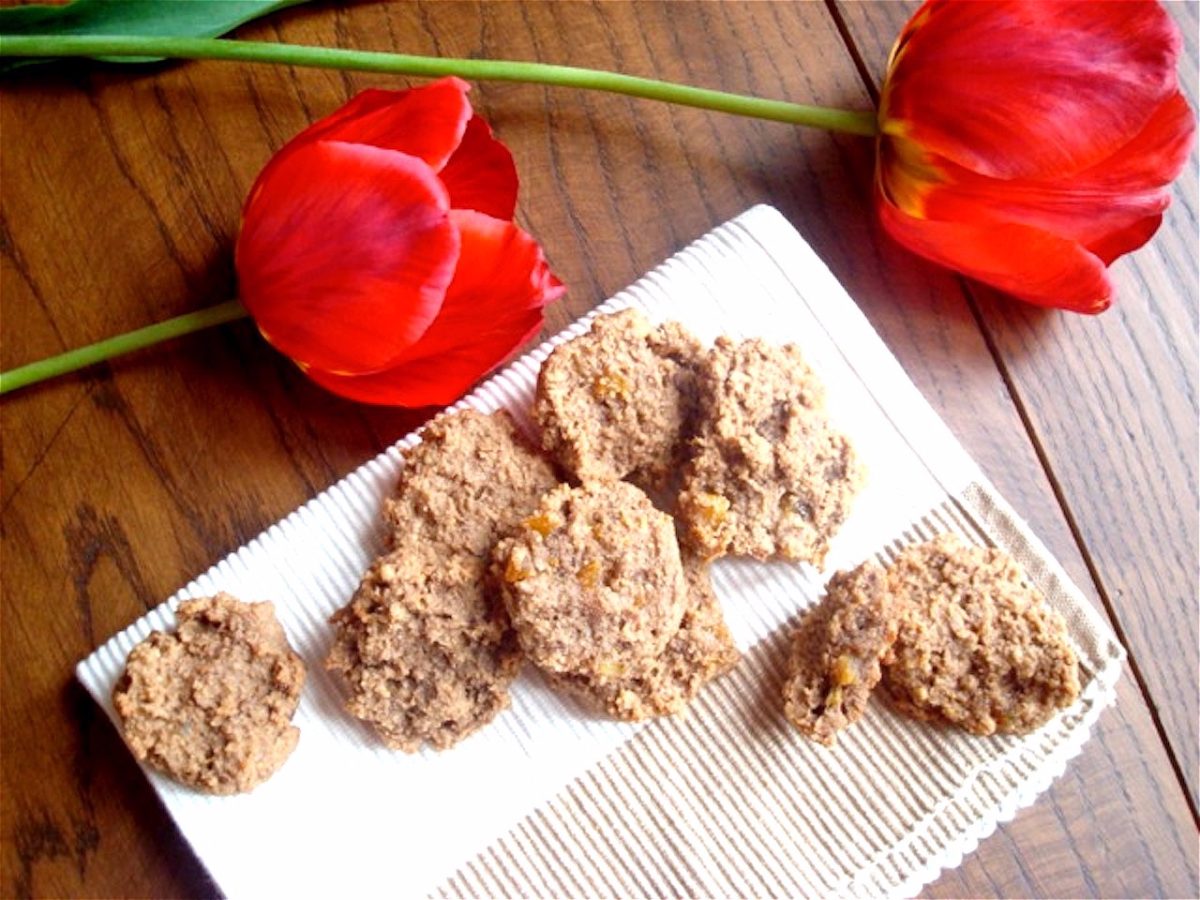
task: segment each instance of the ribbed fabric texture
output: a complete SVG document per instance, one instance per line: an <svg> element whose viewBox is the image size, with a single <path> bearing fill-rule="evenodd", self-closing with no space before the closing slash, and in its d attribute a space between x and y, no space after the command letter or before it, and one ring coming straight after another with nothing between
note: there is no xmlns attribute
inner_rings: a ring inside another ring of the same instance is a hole
<svg viewBox="0 0 1200 900"><path fill-rule="evenodd" d="M1032 737L976 738L955 730L934 728L900 717L876 698L865 717L828 749L799 738L779 713L793 617L752 648L736 671L702 692L686 719L656 721L460 869L437 889L437 896L898 896L914 893L1044 789L1078 750L1100 706L1109 702L1116 657L1105 666L1104 683L1097 679L1095 655L1083 657L1084 700ZM988 505L976 507L967 500L947 500L874 555L885 566L901 548L949 531L980 545L1005 544L1026 560L1036 559L1012 517L999 511L982 485L966 492ZM715 576L721 595L792 608L783 591L766 592L727 565ZM1056 607L1070 612L1071 591L1058 577L1034 567L1036 581ZM805 604L819 599L819 588L804 592Z"/></svg>
<svg viewBox="0 0 1200 900"><path fill-rule="evenodd" d="M379 545L379 511L417 434L377 457L227 558L82 661L77 676L112 717L111 692L130 649L152 630L170 629L179 600L226 590L246 600L270 599L310 673L295 721L303 733L297 751L277 775L250 795L228 798L200 796L151 771L147 777L215 880L228 895L647 896L756 896L901 895L914 893L1040 793L1079 750L1100 710L1112 701L1124 653L1104 622L979 472L824 265L776 210L758 206L696 242L596 311L639 305L655 320L678 319L707 341L719 334L796 342L828 388L831 417L850 435L869 469L868 484L832 548L826 569L725 559L713 565L713 583L744 658L735 671L707 688L684 717L637 725L603 720L551 691L531 668L514 685L512 709L450 752L407 755L384 749L368 728L343 713L343 687L322 669L332 635L326 620L349 598ZM1082 662L1085 687L1081 700L1033 736L982 739L907 721L877 701L832 750L805 741L783 721L779 696L789 631L833 571L871 557L887 562L901 546L947 531L1012 551L1068 622ZM507 407L525 427L538 367L554 345L586 330L589 316L496 375L461 403L487 411Z"/></svg>

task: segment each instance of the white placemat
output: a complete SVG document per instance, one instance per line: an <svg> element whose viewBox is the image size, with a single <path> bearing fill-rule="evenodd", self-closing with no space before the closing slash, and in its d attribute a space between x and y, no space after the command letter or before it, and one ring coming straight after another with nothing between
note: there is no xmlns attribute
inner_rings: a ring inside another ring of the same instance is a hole
<svg viewBox="0 0 1200 900"><path fill-rule="evenodd" d="M81 662L76 675L115 722L110 693L130 649L154 629L171 629L178 600L225 590L247 600L270 599L310 673L295 720L302 732L298 749L276 776L249 795L213 799L147 770L149 780L217 884L230 896L579 896L901 895L914 893L1045 788L1079 750L1100 710L1111 702L1124 653L1109 628L994 490L922 397L830 271L777 211L761 205L708 234L599 308L598 313L638 305L654 320L677 319L707 342L719 334L796 342L828 388L831 416L851 437L870 471L867 485L833 546L824 572L805 565L726 560L713 564L713 582L744 660L734 672L705 689L686 716L638 725L606 721L552 692L529 667L514 686L513 703L494 723L448 752L409 755L384 749L369 729L343 713L343 688L322 666L332 637L327 618L348 600L380 543L379 511L415 435L375 458L221 562ZM1079 701L1032 736L982 739L901 719L878 700L832 751L808 742L783 721L778 695L786 634L800 612L818 600L828 574L872 556L886 561L902 545L947 530L1010 549L1068 621L1087 685ZM461 402L486 411L507 407L525 427L537 369L552 346L587 329L587 318L503 370Z"/></svg>

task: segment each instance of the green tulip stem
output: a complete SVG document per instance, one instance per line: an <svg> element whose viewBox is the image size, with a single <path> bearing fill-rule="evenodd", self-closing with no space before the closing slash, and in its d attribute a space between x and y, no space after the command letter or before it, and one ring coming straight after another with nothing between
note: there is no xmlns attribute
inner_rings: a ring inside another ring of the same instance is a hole
<svg viewBox="0 0 1200 900"><path fill-rule="evenodd" d="M56 377L153 344L246 317L249 313L236 299L179 316L26 365L0 374L0 395L49 378Z"/></svg>
<svg viewBox="0 0 1200 900"><path fill-rule="evenodd" d="M835 109L760 98L605 71L532 62L444 58L276 43L202 38L112 36L28 35L0 37L0 57L52 58L71 57L108 58L118 57L223 60L435 77L453 75L467 79L518 82L595 90L863 136L878 134L875 112ZM0 395L131 351L248 315L238 301L229 301L1 373Z"/></svg>
<svg viewBox="0 0 1200 900"><path fill-rule="evenodd" d="M467 79L519 82L596 90L863 136L873 136L878 132L874 111L851 111L759 98L599 70L521 61L445 58L265 42L209 38L33 35L29 36L0 36L0 57L157 57L177 59L212 59L434 77L453 75Z"/></svg>

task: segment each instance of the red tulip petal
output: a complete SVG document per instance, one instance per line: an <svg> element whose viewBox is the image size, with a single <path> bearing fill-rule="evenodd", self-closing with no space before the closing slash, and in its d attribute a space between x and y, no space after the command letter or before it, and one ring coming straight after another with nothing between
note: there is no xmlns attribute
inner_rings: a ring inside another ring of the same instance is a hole
<svg viewBox="0 0 1200 900"><path fill-rule="evenodd" d="M492 130L480 116L473 116L468 122L461 143L439 174L450 195L451 205L454 209L474 210L499 219L512 220L517 200L518 178L513 158L505 145L493 137Z"/></svg>
<svg viewBox="0 0 1200 900"><path fill-rule="evenodd" d="M439 316L424 335L395 367L383 372L354 377L337 376L314 370L307 372L310 378L333 392L363 402L402 406L442 405L453 401L541 328L543 306L561 296L565 289L550 271L536 242L518 226L473 212L455 210L450 215L462 233L462 250L459 267Z"/></svg>
<svg viewBox="0 0 1200 900"><path fill-rule="evenodd" d="M1160 214L1171 201L1167 189L1159 187L1134 191L1086 181L1083 177L1052 183L987 178L949 164L945 167L946 183L930 187L925 193L921 218L980 225L1009 223L1022 224L1086 245L1103 239L1106 235L1124 230L1132 224Z"/></svg>
<svg viewBox="0 0 1200 900"><path fill-rule="evenodd" d="M1142 246L1150 239L1160 226L1163 218L1161 213L1146 217L1118 231L1108 234L1096 241L1087 245L1086 249L1098 257L1107 267L1117 258Z"/></svg>
<svg viewBox="0 0 1200 900"><path fill-rule="evenodd" d="M1169 184L1177 177L1187 163L1194 143L1196 124L1195 117L1183 94L1177 91L1156 109L1143 129L1113 155L1074 177L1088 184L1107 187L1114 190L1137 190Z"/></svg>
<svg viewBox="0 0 1200 900"><path fill-rule="evenodd" d="M527 313L532 312L539 317L544 306L562 296L566 290L549 269L540 246L531 236L513 223L467 210L451 210L450 219L460 230L462 253L440 313L423 337L405 354L404 361L444 354L462 355L465 349L480 358L489 355L497 362L518 345L527 328L514 328L512 321L528 322Z"/></svg>
<svg viewBox="0 0 1200 900"><path fill-rule="evenodd" d="M964 167L994 177L1055 177L1083 170L1114 153L1144 127L1154 110L1177 90L1176 61L1181 43L1177 28L1165 11L1153 2L1067 2L1063 0L993 0L977 3L930 0L906 27L895 52L885 86L881 114L885 133L903 136Z"/></svg>
<svg viewBox="0 0 1200 900"><path fill-rule="evenodd" d="M1140 246L1153 233L1147 228L1170 203L1168 185L1186 163L1194 138L1194 118L1182 95L1176 94L1163 104L1140 133L1108 159L1080 173L1054 181L989 178L945 160L936 160L914 143L901 139L883 139L880 148L880 175L886 196L905 212L918 218L979 224L1021 223L1088 246L1104 246L1105 252L1096 254L1110 263L1112 256ZM1109 235L1124 235L1111 241Z"/></svg>
<svg viewBox="0 0 1200 900"><path fill-rule="evenodd" d="M978 225L917 219L902 212L888 202L879 202L878 206L884 227L893 238L917 254L983 282L1030 303L1088 313L1099 313L1111 304L1112 289L1102 261L1079 244L1027 226L1015 224Z"/></svg>
<svg viewBox="0 0 1200 900"><path fill-rule="evenodd" d="M427 164L406 154L359 145L323 141L296 148L262 175L247 205L235 255L242 299L268 341L301 364L329 371L364 373L388 367L423 335L437 314L454 272L459 250L458 230L450 220L445 189Z"/></svg>
<svg viewBox="0 0 1200 900"><path fill-rule="evenodd" d="M400 151L423 160L436 171L442 168L460 145L472 111L467 95L469 83L450 76L413 89L394 91L371 89L360 93L335 112L311 125L288 144L286 149L321 140L359 144Z"/></svg>

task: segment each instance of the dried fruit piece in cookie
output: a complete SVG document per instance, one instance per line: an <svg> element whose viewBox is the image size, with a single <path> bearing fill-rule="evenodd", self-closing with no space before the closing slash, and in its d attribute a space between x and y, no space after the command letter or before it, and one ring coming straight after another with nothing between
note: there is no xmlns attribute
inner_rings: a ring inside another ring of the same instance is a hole
<svg viewBox="0 0 1200 900"><path fill-rule="evenodd" d="M687 542L707 559L729 553L763 559L778 557L822 565L830 539L845 520L864 473L847 438L832 428L825 415L824 390L794 345L775 346L755 338L739 343L719 337L702 368L701 389L702 421L685 474L677 509Z"/></svg>
<svg viewBox="0 0 1200 900"><path fill-rule="evenodd" d="M325 666L342 674L351 692L346 707L351 714L372 724L388 746L414 753L423 742L444 750L490 721L509 704L509 686L520 670L521 654L498 596L485 584L486 559L465 553L442 557L434 546L409 537L371 566L350 603L334 615L335 639Z"/></svg>
<svg viewBox="0 0 1200 900"><path fill-rule="evenodd" d="M906 550L888 570L889 589L904 606L898 637L884 668L883 683L898 709L919 719L949 721L975 734L1025 733L1036 729L1077 698L1080 687L1077 660L1062 616L1049 607L1015 560L999 549L969 546L951 534Z"/></svg>
<svg viewBox="0 0 1200 900"><path fill-rule="evenodd" d="M704 354L699 342L675 321L654 327L638 310L629 309L595 319L589 332L556 348L540 369L533 412L541 432L543 446L568 470L581 480L627 478L652 488L661 484L679 466L680 454L695 419L696 369Z"/></svg>
<svg viewBox="0 0 1200 900"><path fill-rule="evenodd" d="M805 736L831 747L839 731L861 718L870 695L881 676L881 661L896 639L899 611L886 591L884 569L869 560L852 571L839 572L832 577L823 600L805 615L793 636L788 678L783 689L785 715Z"/></svg>
<svg viewBox="0 0 1200 900"><path fill-rule="evenodd" d="M627 482L588 482L577 488L563 485L549 493L513 537L500 543L496 552L497 572L506 604L523 649L536 664L550 671L614 678L635 662L660 654L677 631L687 603L687 589L671 517L655 509L646 494Z"/></svg>
<svg viewBox="0 0 1200 900"><path fill-rule="evenodd" d="M585 675L549 674L550 682L576 695L615 718L637 721L655 716L670 715L682 712L708 682L730 671L736 664L740 655L726 626L719 602L712 589L707 564L690 557L683 562L688 588L688 605L678 630L660 655L631 662L627 669L607 678Z"/></svg>
<svg viewBox="0 0 1200 900"><path fill-rule="evenodd" d="M509 414L502 411L489 415L468 409L435 418L422 432L422 442L407 452L395 496L385 504L384 514L395 542L400 535L416 536L446 546L449 552L467 552L483 558L490 554L497 540L531 512L540 497L559 482L549 461L518 432Z"/></svg>
<svg viewBox="0 0 1200 900"><path fill-rule="evenodd" d="M271 603L244 603L221 592L214 597L185 601L176 609L177 629L172 633L153 632L130 652L125 671L114 689L113 702L122 724L125 740L136 757L181 782L214 795L248 791L267 779L284 763L298 742L299 730L291 724L305 677L304 664L288 643Z"/></svg>

